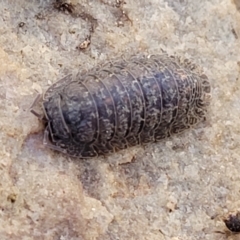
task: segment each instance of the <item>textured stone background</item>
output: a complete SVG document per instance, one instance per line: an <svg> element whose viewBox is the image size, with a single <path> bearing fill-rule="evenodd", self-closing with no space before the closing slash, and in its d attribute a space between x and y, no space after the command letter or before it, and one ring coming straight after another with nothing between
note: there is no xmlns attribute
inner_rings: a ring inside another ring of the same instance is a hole
<svg viewBox="0 0 240 240"><path fill-rule="evenodd" d="M220 217L228 212L240 209L240 129L239 125L240 113L239 63L240 59L240 23L239 2L227 0L127 0L123 8L131 21L122 15L122 10L114 6L115 0L71 0L77 6L73 14L64 14L53 7L53 1L41 0L0 1L0 144L0 239L59 239L63 240L158 239L184 240L193 239L240 239L239 235L229 236L214 231L224 231L225 227ZM68 73L86 70L100 62L122 54L142 52L151 53L160 52L160 49L191 59L195 63L201 65L211 81L213 89L213 97L207 122L181 135L157 144L129 149L106 158L79 161L44 148L42 144L43 126L28 110L37 92L43 92L49 85ZM90 34L92 43L84 52L75 48ZM121 20L124 26L116 26Z"/></svg>

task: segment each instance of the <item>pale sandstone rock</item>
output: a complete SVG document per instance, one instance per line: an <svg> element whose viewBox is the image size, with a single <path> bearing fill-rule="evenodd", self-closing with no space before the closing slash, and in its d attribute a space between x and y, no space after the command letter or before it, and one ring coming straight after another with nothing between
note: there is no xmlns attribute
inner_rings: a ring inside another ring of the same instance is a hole
<svg viewBox="0 0 240 240"><path fill-rule="evenodd" d="M91 24L85 20L58 12L52 8L53 1L38 1L1 1L0 6L0 144L0 239L66 239L70 240L87 239L170 239L174 240L203 239L215 240L226 239L228 237L215 231L224 231L225 227L219 218L211 219L212 216L218 216L239 208L240 136L239 124L240 112L239 62L240 58L240 17L238 1L222 0L184 1L162 0L140 1L127 0L124 9L132 21L124 22L124 26L117 27L120 10L111 6L116 1L80 1L74 0L74 4L81 2L83 10L97 19L98 25L92 35L90 48L82 52L75 48L88 36ZM146 52L151 54L161 50L188 58L201 66L210 79L213 89L212 103L206 123L181 135L156 144L131 149L103 158L79 161L47 149L42 145L43 125L27 110L36 95L36 91L42 92L51 84L66 74L88 69L102 61L126 53Z"/></svg>

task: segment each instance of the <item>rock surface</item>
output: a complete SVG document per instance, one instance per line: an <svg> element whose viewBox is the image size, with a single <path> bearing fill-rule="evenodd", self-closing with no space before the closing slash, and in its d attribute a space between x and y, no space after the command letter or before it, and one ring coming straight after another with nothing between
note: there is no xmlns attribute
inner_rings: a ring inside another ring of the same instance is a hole
<svg viewBox="0 0 240 240"><path fill-rule="evenodd" d="M0 239L59 239L63 240L157 239L177 240L200 239L238 239L238 235L230 236L216 232L224 232L226 228L219 217L233 210L240 209L239 173L240 141L240 100L239 74L240 66L240 24L239 1L217 0L192 1L188 0L155 0L143 1L126 0L126 4L111 0L72 0L73 8L69 5L47 1L2 1L0 5L0 140L1 144L0 159ZM37 93L42 92L53 83L67 74L86 70L99 63L123 54L140 52L151 53L160 52L161 50L184 57L201 66L211 82L213 89L212 100L207 121L196 128L156 144L129 149L104 158L85 160L73 159L47 149L42 145L43 127L36 117L29 113L29 108ZM90 35L91 44L87 49L81 49Z"/></svg>

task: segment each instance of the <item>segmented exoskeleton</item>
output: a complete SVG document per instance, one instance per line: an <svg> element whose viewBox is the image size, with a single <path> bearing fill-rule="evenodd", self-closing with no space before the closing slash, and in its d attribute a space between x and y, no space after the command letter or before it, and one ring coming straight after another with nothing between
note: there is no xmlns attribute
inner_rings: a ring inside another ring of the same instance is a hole
<svg viewBox="0 0 240 240"><path fill-rule="evenodd" d="M199 71L193 70L189 63L182 62L175 58L164 54L147 56L139 55L132 56L127 60L122 59L114 60L103 65L95 67L82 75L78 74L76 77L68 76L54 84L47 90L43 97L44 120L46 121L45 138L45 144L49 147L75 157L86 158L103 155L132 146L157 141L181 132L200 121L204 119L210 100L210 85L206 76Z"/></svg>

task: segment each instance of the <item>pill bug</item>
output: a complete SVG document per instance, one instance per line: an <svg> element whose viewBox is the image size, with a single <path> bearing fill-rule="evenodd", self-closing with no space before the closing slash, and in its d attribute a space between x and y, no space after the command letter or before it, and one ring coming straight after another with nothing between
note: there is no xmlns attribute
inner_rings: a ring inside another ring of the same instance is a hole
<svg viewBox="0 0 240 240"><path fill-rule="evenodd" d="M70 75L53 84L45 93L42 100L43 116L46 126L44 136L44 144L53 149L75 157L88 158L104 155L135 145L158 141L185 130L204 119L211 98L210 85L207 77L187 62L163 54L147 56L143 55L135 55L127 59L117 59L96 67L83 74L78 74L74 77ZM34 114L39 116L32 108Z"/></svg>
<svg viewBox="0 0 240 240"><path fill-rule="evenodd" d="M231 232L238 233L240 232L240 212L237 211L236 213L230 213L227 217L226 216L223 220L226 226Z"/></svg>

